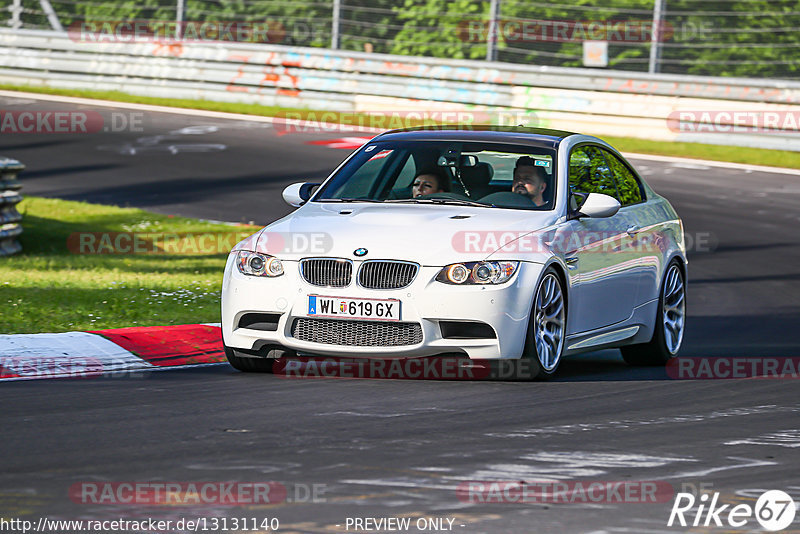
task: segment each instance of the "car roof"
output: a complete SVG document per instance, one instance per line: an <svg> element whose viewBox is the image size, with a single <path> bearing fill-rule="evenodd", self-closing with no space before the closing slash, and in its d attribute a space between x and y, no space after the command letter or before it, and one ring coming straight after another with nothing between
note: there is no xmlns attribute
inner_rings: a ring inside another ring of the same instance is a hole
<svg viewBox="0 0 800 534"><path fill-rule="evenodd" d="M414 141L418 140L439 141L477 141L518 144L536 145L549 148L556 148L561 140L576 133L559 130L518 126L472 125L435 125L393 130L383 133L373 140L378 141Z"/></svg>

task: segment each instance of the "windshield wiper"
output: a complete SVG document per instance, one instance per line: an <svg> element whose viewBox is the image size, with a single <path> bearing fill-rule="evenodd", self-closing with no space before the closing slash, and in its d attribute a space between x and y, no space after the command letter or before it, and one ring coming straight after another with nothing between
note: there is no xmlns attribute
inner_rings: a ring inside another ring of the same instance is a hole
<svg viewBox="0 0 800 534"><path fill-rule="evenodd" d="M471 200L463 199L426 198L423 199L419 198L412 199L398 199L388 200L385 202L400 203L427 203L436 204L459 205L468 206L487 207L497 207L493 204L486 204Z"/></svg>
<svg viewBox="0 0 800 534"><path fill-rule="evenodd" d="M457 205L483 207L497 207L497 205L481 203L476 201L465 199L428 198L396 199L390 199L384 200L365 198L352 198L346 197L344 198L330 198L318 199L317 202L341 202L356 203L360 202L369 203L421 203L447 205Z"/></svg>

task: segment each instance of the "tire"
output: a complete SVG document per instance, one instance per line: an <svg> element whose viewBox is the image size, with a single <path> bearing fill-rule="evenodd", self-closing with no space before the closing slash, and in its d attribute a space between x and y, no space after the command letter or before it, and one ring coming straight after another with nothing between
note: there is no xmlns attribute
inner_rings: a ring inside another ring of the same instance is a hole
<svg viewBox="0 0 800 534"><path fill-rule="evenodd" d="M249 372L272 373L273 365L276 358L256 357L250 357L238 356L235 350L227 346L224 346L225 355L231 366L240 371L245 372Z"/></svg>
<svg viewBox="0 0 800 534"><path fill-rule="evenodd" d="M686 307L686 287L685 276L677 260L673 260L668 266L662 281L659 295L658 310L652 339L646 343L621 347L622 356L626 363L637 366L663 366L679 352L685 329Z"/></svg>
<svg viewBox="0 0 800 534"><path fill-rule="evenodd" d="M555 375L564 352L566 334L567 302L561 279L556 271L552 268L548 268L540 280L536 290L529 320L528 330L522 357L526 362L530 370L528 378L538 380L546 380Z"/></svg>

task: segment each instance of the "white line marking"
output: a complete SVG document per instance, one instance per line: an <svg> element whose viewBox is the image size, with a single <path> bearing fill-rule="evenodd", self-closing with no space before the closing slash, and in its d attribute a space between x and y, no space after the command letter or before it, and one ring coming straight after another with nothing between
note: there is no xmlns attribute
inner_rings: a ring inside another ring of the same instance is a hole
<svg viewBox="0 0 800 534"><path fill-rule="evenodd" d="M725 445L749 445L778 446L792 448L800 447L800 429L790 429L759 435L761 436L725 442Z"/></svg>
<svg viewBox="0 0 800 534"><path fill-rule="evenodd" d="M693 170L709 170L710 168L709 166L689 163L679 162L681 163L675 163L671 166L678 168L681 168Z"/></svg>
<svg viewBox="0 0 800 534"><path fill-rule="evenodd" d="M286 120L282 118L214 111L130 103L95 99L14 91L0 90L0 96L21 98L96 106L106 106L115 108L157 112L193 116L257 122L285 124ZM800 170L775 167L753 165L697 159L622 152L624 156L632 159L700 165L749 171L755 171L800 176ZM378 133L386 130L358 126L359 131ZM291 120L292 124L307 124L318 125L314 122Z"/></svg>
<svg viewBox="0 0 800 534"><path fill-rule="evenodd" d="M428 483L404 480L391 480L369 479L346 479L338 481L341 483L346 484L391 487L412 488L429 489L455 491L459 485L456 484L452 485L432 484Z"/></svg>
<svg viewBox="0 0 800 534"><path fill-rule="evenodd" d="M783 174L800 176L800 170L776 167L754 165L708 160L667 156L632 153L622 152L626 158L651 161L676 163L688 165L706 166L739 170Z"/></svg>
<svg viewBox="0 0 800 534"><path fill-rule="evenodd" d="M540 452L527 454L519 457L524 463L489 464L483 468L463 476L450 476L446 477L458 480L557 480L596 477L606 474L608 469L641 468L652 468L665 466L678 462L698 462L693 458L659 457L629 453L599 453L580 451L573 452Z"/></svg>
<svg viewBox="0 0 800 534"><path fill-rule="evenodd" d="M777 462L774 462L744 458L734 457L729 457L726 459L747 462L743 464L718 467L702 470L690 472L685 472L670 476L660 477L664 479L686 478L707 476L712 473L734 469L768 466L777 465Z"/></svg>
<svg viewBox="0 0 800 534"><path fill-rule="evenodd" d="M96 106L103 106L115 108L159 112L202 117L252 121L252 122L279 123L284 121L271 117L223 112L219 112L186 108L180 108L123 102L56 95L0 90L0 96L11 97L15 96L47 101Z"/></svg>
<svg viewBox="0 0 800 534"><path fill-rule="evenodd" d="M566 435L590 431L621 430L635 429L645 425L665 425L704 422L722 418L758 415L765 413L772 414L778 412L800 412L800 405L781 406L775 405L763 405L751 407L734 408L706 413L684 414L673 416L666 416L650 419L615 420L593 423L581 423L549 426L542 426L529 429L520 429L494 433L486 433L488 437L509 438L519 437L523 438L538 437L550 435Z"/></svg>
<svg viewBox="0 0 800 534"><path fill-rule="evenodd" d="M289 122L293 125L302 125L319 126L319 121L300 121L293 119L227 112L223 112L195 109L132 103L107 100L73 97L16 91L0 90L0 96L22 98L94 106L101 106L114 108L156 112L210 118L215 118L277 124L285 124ZM379 133L386 130L361 126L354 126L352 130Z"/></svg>

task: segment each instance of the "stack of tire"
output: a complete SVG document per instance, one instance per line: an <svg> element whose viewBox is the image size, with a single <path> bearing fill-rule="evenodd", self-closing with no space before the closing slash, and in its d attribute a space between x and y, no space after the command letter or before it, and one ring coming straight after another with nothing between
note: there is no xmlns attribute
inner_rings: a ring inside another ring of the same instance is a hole
<svg viewBox="0 0 800 534"><path fill-rule="evenodd" d="M17 238L22 232L21 220L23 216L16 210L17 204L23 199L20 194L21 184L17 178L19 173L26 167L18 161L10 158L0 157L0 256L7 256L15 254L21 251L22 247Z"/></svg>

